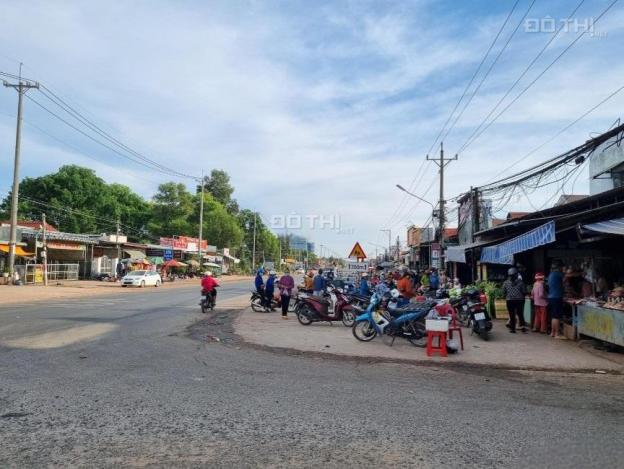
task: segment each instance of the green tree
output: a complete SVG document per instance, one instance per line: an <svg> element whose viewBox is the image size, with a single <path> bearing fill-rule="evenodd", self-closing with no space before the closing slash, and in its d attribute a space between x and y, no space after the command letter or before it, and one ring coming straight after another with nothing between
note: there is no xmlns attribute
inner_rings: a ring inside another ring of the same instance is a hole
<svg viewBox="0 0 624 469"><path fill-rule="evenodd" d="M148 225L149 231L159 236L188 235L194 235L194 225L192 221L196 205L195 197L189 192L184 184L172 182L162 184L158 186L158 192L154 195L151 207L151 216Z"/></svg>
<svg viewBox="0 0 624 469"><path fill-rule="evenodd" d="M244 234L235 216L229 213L224 206L209 193L204 193L203 237L210 244L218 246L219 248L228 247L238 250L242 242ZM194 226L198 227L199 216L200 196L197 196L196 209L194 219Z"/></svg>
<svg viewBox="0 0 624 469"><path fill-rule="evenodd" d="M83 233L111 232L115 227L115 222L118 218L123 225L130 226L135 233L144 227L148 217L146 202L127 187L119 184L108 185L90 169L72 165L67 165L60 168L57 172L40 177L23 179L20 186L19 219L41 220L42 213L46 213L47 219L63 231ZM8 216L10 204L10 196L2 200L2 216Z"/></svg>
<svg viewBox="0 0 624 469"><path fill-rule="evenodd" d="M219 202L224 206L227 207L231 200L232 193L234 192L234 188L230 183L230 177L224 170L212 169L210 176L204 176L204 188L209 193Z"/></svg>

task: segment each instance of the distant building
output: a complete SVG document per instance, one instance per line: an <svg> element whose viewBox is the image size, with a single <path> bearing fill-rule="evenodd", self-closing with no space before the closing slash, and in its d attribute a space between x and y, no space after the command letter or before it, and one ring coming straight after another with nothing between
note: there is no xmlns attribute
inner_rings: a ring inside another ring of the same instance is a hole
<svg viewBox="0 0 624 469"><path fill-rule="evenodd" d="M591 154L589 162L590 194L593 195L613 189L617 188L624 187L624 142L622 133L619 133L596 148L596 150Z"/></svg>

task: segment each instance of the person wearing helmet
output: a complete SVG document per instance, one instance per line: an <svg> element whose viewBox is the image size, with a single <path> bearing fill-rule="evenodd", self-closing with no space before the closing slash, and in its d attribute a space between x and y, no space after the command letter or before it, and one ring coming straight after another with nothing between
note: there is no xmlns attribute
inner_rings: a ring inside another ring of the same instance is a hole
<svg viewBox="0 0 624 469"><path fill-rule="evenodd" d="M402 266L399 270L401 275L397 283L397 288L402 297L406 298L408 300L415 296L414 291L414 287L412 279L406 266Z"/></svg>
<svg viewBox="0 0 624 469"><path fill-rule="evenodd" d="M523 312L526 292L526 288L523 282L518 276L518 271L514 266L508 269L508 278L503 284L503 291L506 301L510 319L508 327L510 333L516 333L516 322L518 321L519 324L523 333L527 333L526 325Z"/></svg>
<svg viewBox="0 0 624 469"><path fill-rule="evenodd" d="M368 273L363 273L360 281L359 290L359 294L365 296L370 296L371 292L370 287L368 281Z"/></svg>
<svg viewBox="0 0 624 469"><path fill-rule="evenodd" d="M213 304L217 305L216 304L216 293L217 295L216 287L219 287L219 283L213 278L211 271L206 271L203 275L201 282L202 291L202 295L212 295Z"/></svg>
<svg viewBox="0 0 624 469"><path fill-rule="evenodd" d="M258 269L256 274L255 281L255 285L256 291L260 297L261 299L261 306L265 307L266 306L264 289L263 270L262 269Z"/></svg>
<svg viewBox="0 0 624 469"><path fill-rule="evenodd" d="M275 285L276 273L273 269L269 273L269 277L266 282L265 289L265 299L266 303L265 308L271 311L275 311L275 308L273 306L273 298L275 290Z"/></svg>

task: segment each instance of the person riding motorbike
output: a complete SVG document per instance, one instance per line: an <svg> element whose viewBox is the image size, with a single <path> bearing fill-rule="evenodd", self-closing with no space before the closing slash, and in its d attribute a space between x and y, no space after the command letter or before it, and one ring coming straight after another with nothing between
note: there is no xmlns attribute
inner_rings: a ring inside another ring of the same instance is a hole
<svg viewBox="0 0 624 469"><path fill-rule="evenodd" d="M264 281L262 275L262 270L258 268L257 273L255 279L255 287L257 292L261 299L261 306L266 306L265 298L264 285Z"/></svg>
<svg viewBox="0 0 624 469"><path fill-rule="evenodd" d="M216 298L217 292L216 287L219 287L219 283L212 277L212 271L206 271L203 275L201 282L202 291L202 295L211 295L212 297L213 304L216 304Z"/></svg>
<svg viewBox="0 0 624 469"><path fill-rule="evenodd" d="M269 277L267 280L264 290L266 303L265 306L266 309L270 309L271 311L275 311L275 308L273 306L273 297L275 289L275 285L276 273L273 269L269 273Z"/></svg>

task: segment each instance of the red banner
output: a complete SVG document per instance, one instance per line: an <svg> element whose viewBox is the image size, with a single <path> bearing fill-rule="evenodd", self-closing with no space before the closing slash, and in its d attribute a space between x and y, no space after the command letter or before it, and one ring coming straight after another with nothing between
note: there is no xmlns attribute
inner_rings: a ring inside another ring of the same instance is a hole
<svg viewBox="0 0 624 469"><path fill-rule="evenodd" d="M185 236L180 236L171 238L160 237L160 245L168 247L175 249L192 250L193 251L198 250L199 239ZM208 245L206 240L202 240L202 250L206 250Z"/></svg>

